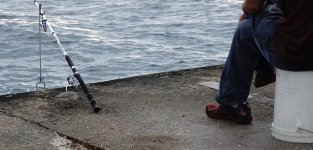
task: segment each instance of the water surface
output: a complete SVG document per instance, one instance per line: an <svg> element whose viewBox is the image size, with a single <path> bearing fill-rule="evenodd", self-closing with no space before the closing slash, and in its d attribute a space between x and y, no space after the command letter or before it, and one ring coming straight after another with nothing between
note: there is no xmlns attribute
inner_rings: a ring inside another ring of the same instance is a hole
<svg viewBox="0 0 313 150"><path fill-rule="evenodd" d="M228 53L232 37L238 21L242 1L238 0L179 0L175 1L163 0L79 0L72 1L53 0L38 0L42 4L48 19L67 52L72 59L86 83L90 83L138 75L213 65L224 63ZM0 0L0 95L30 91L35 90L35 86L39 79L38 20L38 11L32 0ZM67 84L66 78L70 75L71 71L50 31L42 34L42 75L47 88L62 87Z"/></svg>

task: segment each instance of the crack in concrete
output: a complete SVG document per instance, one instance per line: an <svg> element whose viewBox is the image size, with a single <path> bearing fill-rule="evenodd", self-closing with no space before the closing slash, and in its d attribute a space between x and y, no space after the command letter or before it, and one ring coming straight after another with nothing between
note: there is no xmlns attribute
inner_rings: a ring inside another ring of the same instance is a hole
<svg viewBox="0 0 313 150"><path fill-rule="evenodd" d="M66 139L72 142L70 144L72 144L73 149L74 147L86 148L87 150L105 150L106 149L100 148L101 147L96 146L83 141L65 134L57 131L43 125L41 123L36 122L26 118L21 117L7 112L5 112L6 111L0 110L0 113L4 114L4 115L7 115L8 117L14 117L14 118L21 119L22 120L38 126L47 130L51 131L57 134L57 136L59 136L60 138L63 138ZM57 146L51 143L52 145ZM61 148L63 150L64 148ZM58 147L60 149L60 147Z"/></svg>

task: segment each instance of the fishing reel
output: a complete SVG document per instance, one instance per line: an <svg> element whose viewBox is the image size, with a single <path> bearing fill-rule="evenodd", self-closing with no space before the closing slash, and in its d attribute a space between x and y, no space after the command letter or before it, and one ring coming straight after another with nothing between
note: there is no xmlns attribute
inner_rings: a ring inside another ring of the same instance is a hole
<svg viewBox="0 0 313 150"><path fill-rule="evenodd" d="M66 85L66 90L67 92L67 88L70 87L74 87L76 90L79 84L78 80L77 79L74 75L69 75L67 78L68 85Z"/></svg>

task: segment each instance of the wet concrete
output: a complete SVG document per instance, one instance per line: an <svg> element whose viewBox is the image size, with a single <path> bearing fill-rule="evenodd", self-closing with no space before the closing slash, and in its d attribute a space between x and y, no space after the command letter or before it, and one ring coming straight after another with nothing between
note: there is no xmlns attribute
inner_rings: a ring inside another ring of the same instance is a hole
<svg viewBox="0 0 313 150"><path fill-rule="evenodd" d="M206 104L214 101L215 90L199 84L198 82L219 81L222 66L214 66L173 72L154 74L90 84L88 86L97 101L104 109L98 114L93 113L85 96L79 91L72 90L68 93L64 93L65 88L47 90L43 92L35 92L0 96L1 139L0 144L0 149L9 149L13 147L24 149L26 143L33 143L32 149L44 149L58 148L51 144L51 142L56 133L83 146L87 149L130 150L182 150L235 149L264 149L268 150L287 149L313 149L313 144L301 144L284 142L274 139L271 135L271 126L273 114L273 108L272 104L274 93L274 84L259 89L251 88L253 96L249 101L252 107L253 121L250 125L239 125L232 122L209 119L204 112ZM37 142L27 137L37 135ZM14 129L18 133L10 133ZM34 132L39 134L30 134Z"/></svg>

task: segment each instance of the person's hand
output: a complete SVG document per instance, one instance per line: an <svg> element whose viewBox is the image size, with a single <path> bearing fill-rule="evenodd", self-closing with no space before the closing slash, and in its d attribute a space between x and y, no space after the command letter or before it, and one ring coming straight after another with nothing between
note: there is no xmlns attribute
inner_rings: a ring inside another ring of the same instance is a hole
<svg viewBox="0 0 313 150"><path fill-rule="evenodd" d="M258 12L261 11L264 6L264 0L245 0L242 6L243 13L244 12L249 14L253 14Z"/></svg>
<svg viewBox="0 0 313 150"><path fill-rule="evenodd" d="M240 16L239 21L243 21L246 17L247 15L248 14L244 13Z"/></svg>

